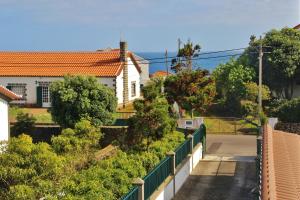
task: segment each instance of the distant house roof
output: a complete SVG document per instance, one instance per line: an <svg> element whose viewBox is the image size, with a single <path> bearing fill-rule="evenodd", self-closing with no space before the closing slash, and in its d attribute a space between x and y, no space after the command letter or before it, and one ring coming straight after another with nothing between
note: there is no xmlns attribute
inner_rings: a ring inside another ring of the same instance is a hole
<svg viewBox="0 0 300 200"><path fill-rule="evenodd" d="M4 97L6 99L11 100L9 101L13 100L17 100L22 98L21 96L16 94L4 87L0 85L0 98L1 96Z"/></svg>
<svg viewBox="0 0 300 200"><path fill-rule="evenodd" d="M292 199L300 199L300 135L293 134L279 131L274 131L271 127L267 127L264 134L263 139L263 159L262 168L262 200L273 199L271 200Z"/></svg>
<svg viewBox="0 0 300 200"><path fill-rule="evenodd" d="M160 77L165 77L171 74L170 72L165 72L167 71L158 70L160 71L157 71L149 76L151 77L149 78Z"/></svg>
<svg viewBox="0 0 300 200"><path fill-rule="evenodd" d="M120 60L120 53L119 49L113 49L109 50L84 52L0 52L0 76L24 76L53 77L63 76L67 74L74 75L80 74L87 75L92 75L100 77L111 77L118 76L121 72L123 68L123 64ZM134 53L128 52L128 56L132 59L135 66L140 73L141 71Z"/></svg>
<svg viewBox="0 0 300 200"><path fill-rule="evenodd" d="M295 26L294 29L300 29L300 24L299 24Z"/></svg>

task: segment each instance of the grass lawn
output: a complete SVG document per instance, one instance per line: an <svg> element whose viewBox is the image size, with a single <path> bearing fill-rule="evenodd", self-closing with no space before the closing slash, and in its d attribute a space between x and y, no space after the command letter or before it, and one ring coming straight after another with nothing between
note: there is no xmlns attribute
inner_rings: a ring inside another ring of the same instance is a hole
<svg viewBox="0 0 300 200"><path fill-rule="evenodd" d="M207 128L207 133L222 134L256 134L256 126L248 122L243 119L237 118L232 118L212 117L204 117L204 122Z"/></svg>
<svg viewBox="0 0 300 200"><path fill-rule="evenodd" d="M16 117L19 112L29 113L30 114L34 116L37 120L36 122L39 123L53 123L51 115L47 110L46 108L20 108L15 106L11 106L9 110L9 116L10 122L14 122L16 121Z"/></svg>

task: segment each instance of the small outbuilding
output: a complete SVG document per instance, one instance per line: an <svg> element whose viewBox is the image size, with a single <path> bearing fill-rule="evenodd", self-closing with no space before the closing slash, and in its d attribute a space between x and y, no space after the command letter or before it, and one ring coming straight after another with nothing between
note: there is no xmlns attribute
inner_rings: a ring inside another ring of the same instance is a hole
<svg viewBox="0 0 300 200"><path fill-rule="evenodd" d="M16 94L4 87L0 85L0 141L7 141L9 138L10 133L9 124L9 118L8 114L9 108L9 102L13 100L18 100L22 98L22 97Z"/></svg>

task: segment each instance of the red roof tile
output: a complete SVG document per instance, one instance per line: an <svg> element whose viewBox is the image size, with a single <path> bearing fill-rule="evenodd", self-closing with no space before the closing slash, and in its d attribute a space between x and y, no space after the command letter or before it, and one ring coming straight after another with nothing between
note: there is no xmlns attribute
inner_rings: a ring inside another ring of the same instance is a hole
<svg viewBox="0 0 300 200"><path fill-rule="evenodd" d="M262 199L265 200L269 199L272 200L284 200L282 199L299 200L300 198L300 135L278 131L273 131L270 126L265 128L263 141L262 182Z"/></svg>
<svg viewBox="0 0 300 200"><path fill-rule="evenodd" d="M0 94L5 97L9 99L10 100L17 100L22 98L21 96L16 94L4 87L0 85Z"/></svg>
<svg viewBox="0 0 300 200"><path fill-rule="evenodd" d="M111 77L119 75L119 74L123 68L123 64L120 60L120 52L118 49L109 50L90 52L0 52L0 76L54 76L52 77L63 76L67 74L76 75L78 74L91 75L103 77ZM130 51L127 55L134 59L133 55ZM136 67L140 72L140 69L135 60L134 60Z"/></svg>
<svg viewBox="0 0 300 200"><path fill-rule="evenodd" d="M299 24L295 26L294 29L300 29L300 24Z"/></svg>
<svg viewBox="0 0 300 200"><path fill-rule="evenodd" d="M162 71L158 70L160 71L157 71L149 76L152 78L155 77L165 77L169 75L171 75L171 73L170 72Z"/></svg>

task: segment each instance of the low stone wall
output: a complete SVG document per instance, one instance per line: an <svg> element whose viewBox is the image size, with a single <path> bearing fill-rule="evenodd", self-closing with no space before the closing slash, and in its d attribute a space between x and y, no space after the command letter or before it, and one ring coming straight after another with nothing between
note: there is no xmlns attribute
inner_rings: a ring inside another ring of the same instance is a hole
<svg viewBox="0 0 300 200"><path fill-rule="evenodd" d="M300 123L288 123L278 122L275 126L275 130L279 130L287 132L299 134L300 136Z"/></svg>
<svg viewBox="0 0 300 200"><path fill-rule="evenodd" d="M176 169L175 175L171 176L165 180L165 181L150 198L150 200L169 200L173 199L175 195L180 189L193 170L202 158L202 145L200 142L194 149L192 154L189 155Z"/></svg>

